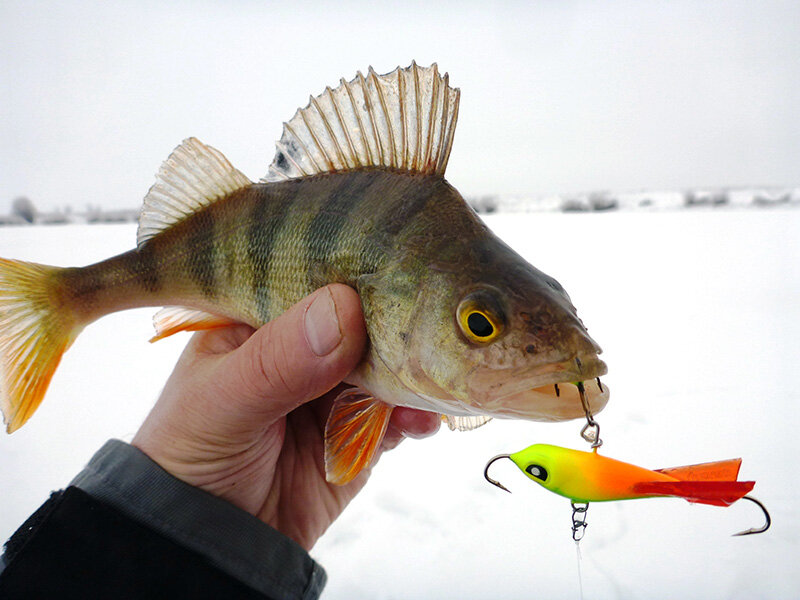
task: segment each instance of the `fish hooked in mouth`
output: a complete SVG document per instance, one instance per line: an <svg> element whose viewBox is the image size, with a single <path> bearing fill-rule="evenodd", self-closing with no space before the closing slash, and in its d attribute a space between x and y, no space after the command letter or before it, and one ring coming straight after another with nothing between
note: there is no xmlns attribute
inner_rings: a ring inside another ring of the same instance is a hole
<svg viewBox="0 0 800 600"><path fill-rule="evenodd" d="M540 421L556 422L584 417L586 413L582 396L590 413L595 415L604 408L609 398L609 388L599 378L607 372L606 364L595 355L542 366L534 373L524 377L517 376L514 380L506 380L505 384L496 387L492 398L481 403L481 407L490 409L495 416L503 418L519 418Z"/></svg>

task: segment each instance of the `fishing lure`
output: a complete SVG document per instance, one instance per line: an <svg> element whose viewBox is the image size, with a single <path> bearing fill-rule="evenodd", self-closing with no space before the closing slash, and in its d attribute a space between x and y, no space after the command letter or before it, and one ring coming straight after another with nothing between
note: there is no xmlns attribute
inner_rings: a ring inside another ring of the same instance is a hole
<svg viewBox="0 0 800 600"><path fill-rule="evenodd" d="M747 535L765 532L771 524L769 513L761 502L747 494L753 489L755 481L737 481L741 462L739 458L694 465L652 470L599 455L596 447L591 453L547 444L536 444L513 454L502 454L490 459L483 472L487 481L508 492L508 488L488 475L489 467L500 458L508 458L522 470L526 476L548 490L570 499L573 507L573 538L579 541L586 526L585 515L589 503L655 497L680 497L690 502L727 507L741 498L758 504L767 519L765 525L740 532L733 535Z"/></svg>

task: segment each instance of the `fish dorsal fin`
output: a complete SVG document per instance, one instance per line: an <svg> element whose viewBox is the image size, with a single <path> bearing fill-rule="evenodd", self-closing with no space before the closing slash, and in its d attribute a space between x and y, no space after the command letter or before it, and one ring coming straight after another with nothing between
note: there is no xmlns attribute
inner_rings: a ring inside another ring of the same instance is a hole
<svg viewBox="0 0 800 600"><path fill-rule="evenodd" d="M158 233L204 207L225 196L252 183L246 176L232 166L218 150L204 144L195 138L187 138L175 149L161 166L156 176L156 182L147 193L140 215L137 242L138 247Z"/></svg>
<svg viewBox="0 0 800 600"><path fill-rule="evenodd" d="M386 75L379 75L370 67L366 77L359 72L350 82L340 79L340 84L334 91L329 87L317 97L311 97L308 106L298 110L284 128L273 161L263 182L281 181L321 173L344 171L369 167L386 167L428 174L444 174L450 154L458 113L460 90L449 86L449 74L440 75L436 63L424 69L413 63L405 69L398 68Z"/></svg>

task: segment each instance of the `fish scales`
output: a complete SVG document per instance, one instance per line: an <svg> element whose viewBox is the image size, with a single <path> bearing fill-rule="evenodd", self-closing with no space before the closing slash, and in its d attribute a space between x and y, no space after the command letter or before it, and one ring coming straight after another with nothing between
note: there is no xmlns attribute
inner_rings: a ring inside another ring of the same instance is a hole
<svg viewBox="0 0 800 600"><path fill-rule="evenodd" d="M167 297L174 302L213 310L258 326L269 321L317 287L335 281L356 285L358 276L375 271L395 253L405 251L409 256L420 250L401 245L402 240L428 230L427 238L432 240L443 204L435 193L446 190L444 180L432 182L430 177L379 170L330 174L279 184L254 184L195 213L147 242L143 247L71 273L69 286L74 286L73 302L88 306L87 292L96 295L98 287L106 290L98 309L104 310L135 295L137 305L146 306ZM435 207L430 215L424 214L427 205Z"/></svg>
<svg viewBox="0 0 800 600"><path fill-rule="evenodd" d="M582 417L584 412L575 382L582 382L591 412L597 413L608 400L608 388L594 379L606 372L599 347L589 336L566 292L554 279L537 270L492 233L445 178L461 95L435 67L412 66L383 75L370 71L316 97L287 123L265 180L254 184L218 151L190 137L177 147L162 165L142 207L136 249L86 267L61 268L0 259L0 405L9 433L20 427L37 408L63 353L86 325L108 313L141 306L167 306L155 316L156 340L178 332L220 327L241 321L258 328L316 289L328 283L343 283L358 290L369 341L363 360L345 381L356 388L336 398L325 431L325 469L329 482L346 484L371 462L395 405L443 413L452 428L471 429L495 417L550 421Z"/></svg>

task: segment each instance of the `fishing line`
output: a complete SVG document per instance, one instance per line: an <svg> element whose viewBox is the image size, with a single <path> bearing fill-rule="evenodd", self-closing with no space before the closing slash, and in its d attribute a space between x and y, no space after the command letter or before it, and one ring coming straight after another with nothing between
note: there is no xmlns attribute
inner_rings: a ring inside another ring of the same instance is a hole
<svg viewBox="0 0 800 600"><path fill-rule="evenodd" d="M582 577L582 570L581 566L582 556L580 548L580 540L575 540L576 555L577 563L577 569L579 588L579 594L580 600L584 600L583 584Z"/></svg>

